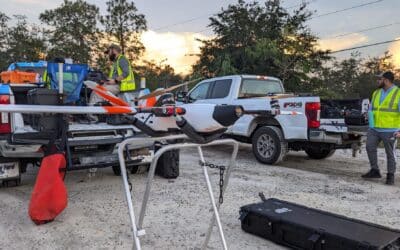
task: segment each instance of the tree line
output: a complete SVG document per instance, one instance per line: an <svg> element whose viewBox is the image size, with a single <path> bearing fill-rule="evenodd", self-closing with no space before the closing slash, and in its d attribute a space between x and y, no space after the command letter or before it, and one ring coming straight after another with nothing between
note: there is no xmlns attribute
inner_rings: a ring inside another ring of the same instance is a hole
<svg viewBox="0 0 400 250"><path fill-rule="evenodd" d="M399 70L389 61L392 55L388 53L376 58L363 58L361 54L356 52L348 59L338 61L331 55L331 51L317 48L318 38L307 25L307 21L315 14L307 8L307 3L303 3L293 10L284 9L280 0L255 1L249 3L242 0L230 5L211 17L209 25L215 35L210 39L202 41L199 58L192 68L192 72L185 76L177 75L171 65L159 66L153 61L140 60L146 48L140 41L140 35L148 29L145 15L140 14L133 1L123 0L107 0L106 5L106 13L101 16L98 7L83 0L65 0L60 6L39 14L39 19L43 25L29 24L25 16L17 15L10 17L0 11L0 69L4 70L12 61L35 61L41 59L51 60L56 57L70 57L76 62L87 63L104 71L108 69L108 61L103 52L109 43L117 43L133 63L133 67L137 76L146 77L151 89L167 86L168 83L176 83L186 78L211 77L232 74L252 74L276 76L283 80L287 91L312 93L331 98L369 97L376 85L375 75L384 70L394 70L399 76ZM10 25L12 18L14 24Z"/></svg>
<svg viewBox="0 0 400 250"><path fill-rule="evenodd" d="M140 14L133 1L121 0L110 0L106 2L106 13L101 16L98 7L83 0L64 0L60 6L54 9L46 10L38 15L42 26L28 23L26 16L20 15L8 16L0 11L0 70L5 70L11 62L22 61L52 60L56 58L70 58L76 63L86 63L105 72L110 68L107 56L103 53L110 43L115 43L120 45L124 54L132 61L137 77L146 77L152 89L158 88L157 81L170 82L181 82L181 77L174 72L173 68L168 65L161 67L152 62L144 61L137 64L146 49L140 40L141 33L147 30L147 23L144 15Z"/></svg>
<svg viewBox="0 0 400 250"><path fill-rule="evenodd" d="M281 0L271 0L263 2L253 2L247 3L243 0L239 0L237 4L230 5L211 18L209 26L216 34L215 38L203 42L199 60L193 67L194 74L210 77L231 74L255 74L275 76L283 80L287 91L299 93L313 93L328 98L368 98L376 87L376 75L385 70L392 70L400 77L400 71L391 62L391 55L387 52L380 57L370 58L362 58L361 54L356 52L348 59L338 61L331 54L331 50L322 50L318 48L318 38L307 25L307 21L313 17L314 13L307 8L307 2L303 3L291 11L282 7Z"/></svg>

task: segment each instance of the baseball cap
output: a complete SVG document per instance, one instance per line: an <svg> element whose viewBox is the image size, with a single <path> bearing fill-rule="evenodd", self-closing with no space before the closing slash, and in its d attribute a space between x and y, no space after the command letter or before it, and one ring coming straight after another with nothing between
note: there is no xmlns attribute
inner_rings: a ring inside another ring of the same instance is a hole
<svg viewBox="0 0 400 250"><path fill-rule="evenodd" d="M121 47L119 45L115 44L111 44L107 49L107 50L104 51L105 54L108 54L111 49L115 49L116 50L119 52L121 52Z"/></svg>
<svg viewBox="0 0 400 250"><path fill-rule="evenodd" d="M387 79L392 82L394 81L394 74L390 71L384 71L386 72L382 72L382 73L376 76L379 78L383 78Z"/></svg>

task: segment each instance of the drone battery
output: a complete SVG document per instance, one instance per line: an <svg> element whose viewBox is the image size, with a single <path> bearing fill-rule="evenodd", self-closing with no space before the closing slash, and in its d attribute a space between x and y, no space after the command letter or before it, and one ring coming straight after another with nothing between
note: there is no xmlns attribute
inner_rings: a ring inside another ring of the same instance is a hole
<svg viewBox="0 0 400 250"><path fill-rule="evenodd" d="M252 204L241 207L240 212L241 225L243 230L249 233L254 234L294 249L313 249L317 250L342 249L348 250L353 249L362 249L366 250L375 249L400 249L400 231L374 224L311 208L306 207L285 201L276 199L265 199L260 203Z"/></svg>

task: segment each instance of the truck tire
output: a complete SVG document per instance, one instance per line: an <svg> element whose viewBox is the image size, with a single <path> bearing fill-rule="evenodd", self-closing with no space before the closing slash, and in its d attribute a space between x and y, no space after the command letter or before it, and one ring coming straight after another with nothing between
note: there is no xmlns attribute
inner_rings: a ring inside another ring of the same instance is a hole
<svg viewBox="0 0 400 250"><path fill-rule="evenodd" d="M131 174L134 174L139 173L139 167L141 166L129 166L131 167L127 167L127 171L130 171ZM115 165L113 166L112 167L112 168L114 175L119 176L121 176L121 172L120 167L119 165Z"/></svg>
<svg viewBox="0 0 400 250"><path fill-rule="evenodd" d="M286 155L288 149L288 145L284 138L283 134L280 128L273 126L264 126L257 129L252 138L252 143L253 153L258 161L264 164L276 164L282 161Z"/></svg>
<svg viewBox="0 0 400 250"><path fill-rule="evenodd" d="M112 168L113 172L115 176L121 176L121 172L120 167L119 165L113 165Z"/></svg>
<svg viewBox="0 0 400 250"><path fill-rule="evenodd" d="M179 170L180 154L179 156L180 151L177 149L169 151L168 151L163 154L159 159L156 168L155 173L160 176L167 179L174 179L178 177L179 175Z"/></svg>
<svg viewBox="0 0 400 250"><path fill-rule="evenodd" d="M18 161L19 162L20 172L19 176L16 177L11 179L1 180L0 181L1 186L4 187L16 187L21 185L21 174L24 172L26 172L26 165L23 164L22 161L15 158L8 158L0 157L0 162L4 163L5 162L10 162L10 161L14 162ZM24 171L23 172L23 167L25 167Z"/></svg>
<svg viewBox="0 0 400 250"><path fill-rule="evenodd" d="M335 153L335 151L337 150L333 149L308 148L309 149L305 149L306 154L312 159L316 159L318 160L327 158L331 156Z"/></svg>
<svg viewBox="0 0 400 250"><path fill-rule="evenodd" d="M5 187L13 187L20 186L21 184L21 176L15 179L9 180L3 180L2 182L2 186Z"/></svg>

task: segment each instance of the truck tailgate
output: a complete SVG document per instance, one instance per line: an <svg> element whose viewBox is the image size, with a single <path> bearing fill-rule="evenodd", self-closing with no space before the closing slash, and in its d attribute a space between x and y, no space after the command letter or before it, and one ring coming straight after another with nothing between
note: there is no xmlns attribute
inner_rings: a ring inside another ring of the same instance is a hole
<svg viewBox="0 0 400 250"><path fill-rule="evenodd" d="M320 128L328 132L335 133L347 133L348 131L348 127L345 123L344 119L321 119L321 123Z"/></svg>

